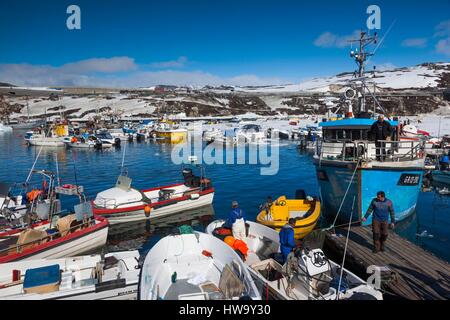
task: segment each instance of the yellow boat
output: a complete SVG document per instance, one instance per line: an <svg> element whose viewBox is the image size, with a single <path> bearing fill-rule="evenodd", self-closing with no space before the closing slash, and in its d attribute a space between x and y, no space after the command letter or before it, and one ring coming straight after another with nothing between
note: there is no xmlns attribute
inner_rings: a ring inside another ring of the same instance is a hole
<svg viewBox="0 0 450 320"><path fill-rule="evenodd" d="M269 210L263 210L257 215L256 221L266 226L273 228L278 231L287 223L290 218L296 219L296 224L294 228L295 236L296 239L301 239L313 231L319 219L321 210L320 200L310 199L311 200L299 199L293 199L295 200L288 199L284 196L281 196L272 204Z"/></svg>
<svg viewBox="0 0 450 320"><path fill-rule="evenodd" d="M163 120L159 122L154 131L156 137L163 140L174 144L178 143L182 143L186 141L188 134L188 130L186 129L177 128L177 126L175 122L168 120Z"/></svg>
<svg viewBox="0 0 450 320"><path fill-rule="evenodd" d="M169 129L165 130L164 129L160 130L155 130L156 137L164 140L171 143L181 143L186 141L187 139L188 131L184 129Z"/></svg>

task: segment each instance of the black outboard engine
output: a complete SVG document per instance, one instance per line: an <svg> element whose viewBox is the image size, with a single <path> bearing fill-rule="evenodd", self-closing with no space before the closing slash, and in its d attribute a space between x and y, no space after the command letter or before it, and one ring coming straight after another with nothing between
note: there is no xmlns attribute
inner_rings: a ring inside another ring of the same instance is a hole
<svg viewBox="0 0 450 320"><path fill-rule="evenodd" d="M94 148L98 150L101 150L102 148L102 141L98 139L95 141L95 143Z"/></svg>
<svg viewBox="0 0 450 320"><path fill-rule="evenodd" d="M182 172L184 180L185 185L189 187L192 187L193 185L193 181L194 175L193 177L192 169L188 168L184 168Z"/></svg>
<svg viewBox="0 0 450 320"><path fill-rule="evenodd" d="M300 200L305 200L306 198L306 192L302 189L298 189L300 190L296 190L295 195L295 199Z"/></svg>
<svg viewBox="0 0 450 320"><path fill-rule="evenodd" d="M116 138L114 139L115 145L115 147L120 147L121 146L121 142L120 138Z"/></svg>

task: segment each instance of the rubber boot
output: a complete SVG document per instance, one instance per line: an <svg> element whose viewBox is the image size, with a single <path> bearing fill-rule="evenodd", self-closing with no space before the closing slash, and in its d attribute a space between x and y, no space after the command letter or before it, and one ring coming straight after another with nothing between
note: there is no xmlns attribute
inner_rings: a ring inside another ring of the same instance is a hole
<svg viewBox="0 0 450 320"><path fill-rule="evenodd" d="M380 239L380 235L375 233L374 236L374 246L373 253L378 253L380 251L381 243Z"/></svg>

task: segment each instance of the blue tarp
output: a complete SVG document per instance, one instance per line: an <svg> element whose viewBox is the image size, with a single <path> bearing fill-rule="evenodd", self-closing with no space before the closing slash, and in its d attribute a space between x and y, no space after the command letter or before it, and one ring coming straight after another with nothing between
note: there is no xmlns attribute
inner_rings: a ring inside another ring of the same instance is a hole
<svg viewBox="0 0 450 320"><path fill-rule="evenodd" d="M26 271L25 276L23 287L24 289L53 284L60 282L60 266L57 264L54 265L52 265L39 268L29 269Z"/></svg>

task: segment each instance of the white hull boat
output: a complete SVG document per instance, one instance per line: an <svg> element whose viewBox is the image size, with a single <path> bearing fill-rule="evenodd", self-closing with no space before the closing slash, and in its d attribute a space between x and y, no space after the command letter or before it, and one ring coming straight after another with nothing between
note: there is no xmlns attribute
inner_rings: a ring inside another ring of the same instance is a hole
<svg viewBox="0 0 450 320"><path fill-rule="evenodd" d="M0 124L0 133L5 133L12 132L13 130L13 128L9 126L6 126L1 123Z"/></svg>
<svg viewBox="0 0 450 320"><path fill-rule="evenodd" d="M382 294L370 286L363 280L344 268L340 293L335 287L340 270L340 266L327 258L320 249L308 250L303 250L297 255L291 252L287 263L283 266L274 259L279 251L280 245L278 232L270 228L254 222L247 221L248 227L248 234L244 242L248 245L248 253L244 263L255 280L258 290L268 299L268 291L275 299L288 300L318 300L355 299L382 300ZM211 223L206 230L207 234L216 235L216 230L224 225L225 220L218 220Z"/></svg>
<svg viewBox="0 0 450 320"><path fill-rule="evenodd" d="M100 255L83 256L57 259L44 259L29 261L0 264L0 299L5 300L137 300L139 273L139 251L125 251L106 254L103 259ZM40 273L39 284L33 283L35 273ZM54 276L51 271L58 271ZM42 274L48 275L44 278Z"/></svg>
<svg viewBox="0 0 450 320"><path fill-rule="evenodd" d="M185 177L185 183L181 183L167 186L159 187L141 191L131 188L131 178L120 176L115 187L99 193L93 203L93 212L96 216L100 216L108 219L111 224L136 221L161 217L206 206L212 204L214 196L214 189L208 179L201 179L192 175L191 177L198 178L197 182L189 181L189 177Z"/></svg>
<svg viewBox="0 0 450 320"><path fill-rule="evenodd" d="M32 228L18 228L4 231L0 233L0 263L4 263L24 260L47 259L51 259L75 256L83 254L90 253L106 244L108 232L108 220L97 218L80 224L71 219L69 227L61 224L61 227L57 224L55 229L47 220L33 225Z"/></svg>
<svg viewBox="0 0 450 320"><path fill-rule="evenodd" d="M252 278L239 256L226 244L213 236L203 233L196 232L192 234L173 235L163 238L150 250L145 259L142 269L139 286L140 286L139 296L140 300L237 300L242 299L261 300L260 296Z"/></svg>

